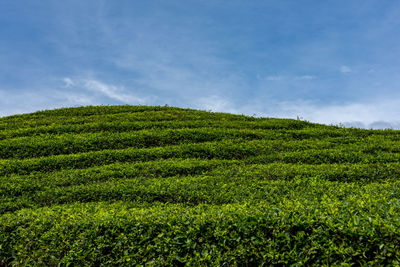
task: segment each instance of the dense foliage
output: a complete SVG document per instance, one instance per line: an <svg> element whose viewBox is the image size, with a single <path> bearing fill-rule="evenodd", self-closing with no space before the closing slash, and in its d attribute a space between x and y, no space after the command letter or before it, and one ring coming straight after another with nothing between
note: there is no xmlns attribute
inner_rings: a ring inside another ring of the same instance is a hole
<svg viewBox="0 0 400 267"><path fill-rule="evenodd" d="M261 265L397 265L400 261L400 132L392 130L364 130L321 125L297 120L264 118L164 107L130 106L102 106L61 109L0 118L0 265L71 265L79 266L90 265L222 265L226 266Z"/></svg>

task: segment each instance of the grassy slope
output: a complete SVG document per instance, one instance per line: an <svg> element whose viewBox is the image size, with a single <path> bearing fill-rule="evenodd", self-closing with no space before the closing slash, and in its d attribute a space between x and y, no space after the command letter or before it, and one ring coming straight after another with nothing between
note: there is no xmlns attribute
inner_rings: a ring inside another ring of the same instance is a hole
<svg viewBox="0 0 400 267"><path fill-rule="evenodd" d="M77 265L143 264L158 265L205 264L229 265L276 264L332 264L343 263L395 265L400 259L400 181L400 132L391 130L372 130L350 129L314 124L295 120L260 118L175 108L135 106L115 106L62 109L0 118L0 265L13 264L52 265L73 263Z"/></svg>

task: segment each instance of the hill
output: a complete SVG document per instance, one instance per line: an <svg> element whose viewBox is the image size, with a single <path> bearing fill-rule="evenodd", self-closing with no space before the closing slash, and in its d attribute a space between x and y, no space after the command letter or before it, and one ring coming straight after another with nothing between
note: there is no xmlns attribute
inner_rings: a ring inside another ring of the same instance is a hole
<svg viewBox="0 0 400 267"><path fill-rule="evenodd" d="M392 265L400 262L400 132L392 130L364 130L321 125L298 120L249 117L245 116L166 107L130 106L101 106L93 107L68 108L0 118L0 265L127 265L219 265L234 266L270 264L288 265L323 264L329 265L346 264Z"/></svg>

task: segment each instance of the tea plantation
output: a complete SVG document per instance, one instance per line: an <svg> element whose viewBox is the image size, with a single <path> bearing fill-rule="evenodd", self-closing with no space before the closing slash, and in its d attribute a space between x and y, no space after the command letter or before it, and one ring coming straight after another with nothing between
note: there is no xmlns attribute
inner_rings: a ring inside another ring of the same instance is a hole
<svg viewBox="0 0 400 267"><path fill-rule="evenodd" d="M59 109L0 118L0 266L29 265L38 266L105 266L116 265L178 266L331 265L398 265L400 261L400 130L364 130L321 125L298 120L261 118L166 107L134 106L101 106Z"/></svg>

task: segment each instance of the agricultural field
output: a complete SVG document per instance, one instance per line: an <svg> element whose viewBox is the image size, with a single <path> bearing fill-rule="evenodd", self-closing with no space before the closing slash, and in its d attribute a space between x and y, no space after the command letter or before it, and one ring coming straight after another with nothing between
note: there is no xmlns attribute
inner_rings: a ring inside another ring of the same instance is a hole
<svg viewBox="0 0 400 267"><path fill-rule="evenodd" d="M133 106L100 106L60 109L0 118L0 266L38 265L45 266L119 266L123 265L174 266L341 265L399 265L400 259L400 130L367 130L315 124L300 120L261 118L167 107Z"/></svg>

